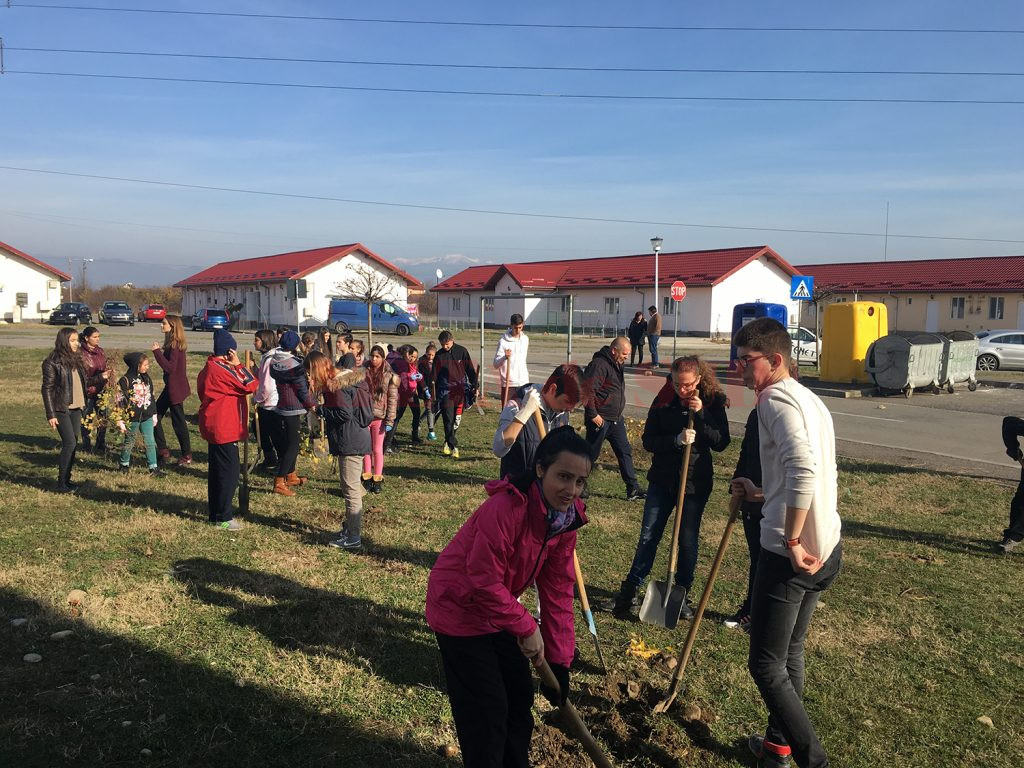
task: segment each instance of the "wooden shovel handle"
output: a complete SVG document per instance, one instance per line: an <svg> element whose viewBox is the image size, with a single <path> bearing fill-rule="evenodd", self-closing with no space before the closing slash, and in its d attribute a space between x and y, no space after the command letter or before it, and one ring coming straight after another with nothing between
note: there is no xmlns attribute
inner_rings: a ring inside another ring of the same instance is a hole
<svg viewBox="0 0 1024 768"><path fill-rule="evenodd" d="M583 609L587 614L591 611L587 595L583 575L575 548L573 554L573 559L576 583L579 594L580 600Z"/></svg>
<svg viewBox="0 0 1024 768"><path fill-rule="evenodd" d="M507 403L509 395L510 368L511 356L506 357L505 372L505 380L502 399L502 407Z"/></svg>
<svg viewBox="0 0 1024 768"><path fill-rule="evenodd" d="M559 709L564 718L569 729L580 742L597 768L615 768L602 748L590 733L573 704L567 700ZM561 690L558 681L546 660L542 659L541 664L537 667L540 678L545 686L554 690Z"/></svg>
<svg viewBox="0 0 1024 768"><path fill-rule="evenodd" d="M671 589L678 564L678 543L682 520L683 505L693 443L688 443L685 449L680 472L680 479L676 507L676 515L674 521L668 575L666 583L669 590ZM690 409L686 430L693 429L694 419L694 412Z"/></svg>

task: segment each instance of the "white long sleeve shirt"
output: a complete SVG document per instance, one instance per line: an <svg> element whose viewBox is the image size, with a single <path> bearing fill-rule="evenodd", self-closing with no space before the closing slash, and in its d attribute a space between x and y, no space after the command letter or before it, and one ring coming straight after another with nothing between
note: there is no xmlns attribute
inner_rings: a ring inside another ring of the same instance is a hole
<svg viewBox="0 0 1024 768"><path fill-rule="evenodd" d="M510 364L509 383L510 388L516 388L531 382L527 366L527 359L529 344L529 338L524 332L520 332L520 336L513 338L507 330L500 338L493 362L493 367L498 371L499 387L504 389L505 383L506 357L506 350L511 348L512 352Z"/></svg>
<svg viewBox="0 0 1024 768"><path fill-rule="evenodd" d="M768 387L759 394L757 407L764 502L760 542L762 547L772 552L788 557L784 531L787 506L809 510L800 537L804 550L825 561L841 539L841 523L837 508L837 473L834 430L831 415L819 398L796 380L787 378Z"/></svg>

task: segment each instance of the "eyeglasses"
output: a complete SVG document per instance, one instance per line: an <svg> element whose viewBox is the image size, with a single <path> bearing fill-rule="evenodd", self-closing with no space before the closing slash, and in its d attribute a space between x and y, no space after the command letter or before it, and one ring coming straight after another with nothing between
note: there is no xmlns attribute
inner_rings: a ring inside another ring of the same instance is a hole
<svg viewBox="0 0 1024 768"><path fill-rule="evenodd" d="M743 368L747 367L752 362L769 357L770 356L762 354L760 355L747 355L737 358L736 361L738 367Z"/></svg>

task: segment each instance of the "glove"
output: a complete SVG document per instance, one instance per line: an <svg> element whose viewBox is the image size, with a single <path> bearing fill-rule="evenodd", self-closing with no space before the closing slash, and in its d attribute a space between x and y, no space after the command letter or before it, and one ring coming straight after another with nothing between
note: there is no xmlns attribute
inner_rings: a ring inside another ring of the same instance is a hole
<svg viewBox="0 0 1024 768"><path fill-rule="evenodd" d="M556 691L548 687L541 681L540 692L548 702L557 707L563 706L566 702L569 689L569 667L551 663L549 665L559 685L560 690Z"/></svg>
<svg viewBox="0 0 1024 768"><path fill-rule="evenodd" d="M675 444L677 447L681 447L685 445L694 443L696 438L696 430L692 429L685 429L677 435L675 439Z"/></svg>
<svg viewBox="0 0 1024 768"><path fill-rule="evenodd" d="M431 400L432 398L431 392L429 388L430 387L425 387L424 390L424 396L427 400Z"/></svg>
<svg viewBox="0 0 1024 768"><path fill-rule="evenodd" d="M408 375L411 381L417 382L423 379L422 373L415 372Z"/></svg>
<svg viewBox="0 0 1024 768"><path fill-rule="evenodd" d="M386 425L385 428L385 433L390 433L393 429L393 425Z"/></svg>
<svg viewBox="0 0 1024 768"><path fill-rule="evenodd" d="M540 396L536 389L531 389L528 393L520 407L518 412L513 419L523 425L526 425L541 405L541 401Z"/></svg>
<svg viewBox="0 0 1024 768"><path fill-rule="evenodd" d="M158 419L157 415L154 414L151 418L152 423L155 427L158 423Z"/></svg>

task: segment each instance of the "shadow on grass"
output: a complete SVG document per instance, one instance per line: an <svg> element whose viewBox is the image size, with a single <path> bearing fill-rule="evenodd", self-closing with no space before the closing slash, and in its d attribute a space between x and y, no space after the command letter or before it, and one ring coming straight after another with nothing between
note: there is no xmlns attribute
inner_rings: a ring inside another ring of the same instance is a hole
<svg viewBox="0 0 1024 768"><path fill-rule="evenodd" d="M1003 553L995 551L995 539L970 539L945 536L937 533L909 530L856 521L847 520L842 522L842 534L844 538L868 538L885 539L907 543L918 543L949 552L961 554L967 553L984 555L994 558L1004 558Z"/></svg>
<svg viewBox="0 0 1024 768"><path fill-rule="evenodd" d="M0 433L0 444L7 445L17 443L28 446L51 452L60 450L60 440L56 430L51 433L43 434Z"/></svg>
<svg viewBox="0 0 1024 768"><path fill-rule="evenodd" d="M307 586L281 576L202 558L195 558L175 563L174 576L187 585L193 597L206 603L228 609L227 620L258 631L279 647L346 660L355 665L367 665L373 673L399 685L417 685L425 682L440 687L439 656L421 613L378 604L370 600Z"/></svg>
<svg viewBox="0 0 1024 768"><path fill-rule="evenodd" d="M920 466L910 466L876 462L846 457L837 457L837 463L840 470L853 473L868 473L888 475L911 474L923 474L927 475L954 478L967 478L991 482L1008 483L1013 481L995 478L991 475L978 473L936 469Z"/></svg>
<svg viewBox="0 0 1024 768"><path fill-rule="evenodd" d="M6 587L0 590L0 643L19 659L28 652L38 652L44 659L37 664L14 662L0 666L0 718L5 724L0 754L3 764L31 768L62 764L109 765L193 766L208 765L248 768L267 766L380 766L452 768L460 763L437 756L430 747L368 729L350 717L324 705L317 695L317 705L293 693L238 679L229 671L218 671L74 620ZM46 640L52 632L74 626L74 636L61 641ZM12 617L28 618L30 623L15 629L9 622Z"/></svg>

